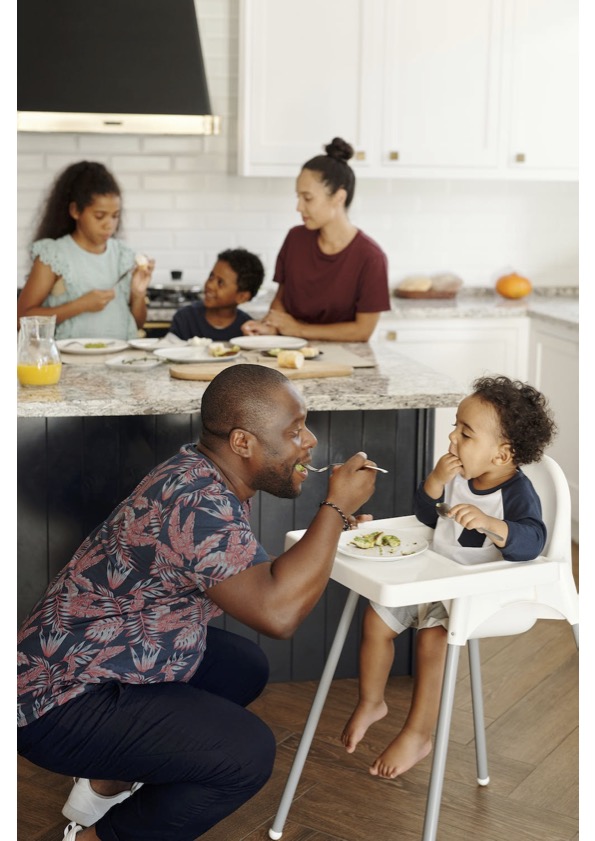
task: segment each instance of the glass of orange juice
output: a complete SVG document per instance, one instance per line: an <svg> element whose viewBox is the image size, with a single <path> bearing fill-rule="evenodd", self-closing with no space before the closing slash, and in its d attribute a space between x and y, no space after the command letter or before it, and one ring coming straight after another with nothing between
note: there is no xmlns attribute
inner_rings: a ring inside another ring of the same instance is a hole
<svg viewBox="0 0 595 841"><path fill-rule="evenodd" d="M21 318L18 336L17 363L17 374L20 384L24 386L54 385L60 380L62 364L54 336L56 317L52 316L34 316Z"/></svg>

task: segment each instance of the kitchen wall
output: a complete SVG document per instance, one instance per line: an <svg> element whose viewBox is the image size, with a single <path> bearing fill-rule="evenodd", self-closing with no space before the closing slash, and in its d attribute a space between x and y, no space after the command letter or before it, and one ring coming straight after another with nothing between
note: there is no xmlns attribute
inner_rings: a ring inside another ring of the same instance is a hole
<svg viewBox="0 0 595 841"><path fill-rule="evenodd" d="M156 259L155 281L167 280L171 269L183 269L185 281L201 283L222 248L244 246L258 253L266 266L265 288L270 286L275 257L288 228L301 220L295 211L294 179L286 178L242 178L235 175L237 146L238 51L238 0L196 0L212 105L222 117L222 135L213 137L19 133L18 142L17 286L22 286L29 269L27 249L40 203L55 174L70 163L84 158L103 161L118 177L124 192L124 238L134 249L147 252ZM388 255L391 285L410 273L453 271L461 277L466 286L490 287L504 268L513 268L531 278L536 287L578 286L578 187L577 183L509 182L437 180L359 180L351 213L351 220L379 242ZM321 145L332 138L321 137Z"/></svg>

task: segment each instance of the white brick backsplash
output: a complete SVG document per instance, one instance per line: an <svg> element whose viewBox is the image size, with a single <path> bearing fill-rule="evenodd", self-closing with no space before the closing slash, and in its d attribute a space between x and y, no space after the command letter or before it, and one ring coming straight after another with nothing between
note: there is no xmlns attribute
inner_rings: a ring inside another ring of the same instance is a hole
<svg viewBox="0 0 595 841"><path fill-rule="evenodd" d="M172 268L184 271L184 281L202 284L221 249L243 246L258 253L265 266L265 288L270 288L276 255L288 229L301 221L296 212L295 178L244 178L237 176L238 10L240 0L195 0L212 105L222 119L222 134L203 138L189 136L19 133L17 153L17 281L20 286L29 269L27 248L44 194L58 172L69 164L82 159L102 161L113 171L124 192L124 239L134 248L156 257L155 281L166 281ZM387 253L392 286L407 274L441 271L455 271L468 286L493 286L496 276L509 265L529 276L536 286L578 286L578 186L574 183L552 182L358 179L350 218L380 244Z"/></svg>
<svg viewBox="0 0 595 841"><path fill-rule="evenodd" d="M143 173L148 172L167 172L171 171L172 165L171 156L167 155L158 156L145 154L140 155L137 154L133 155L117 155L112 157L111 165L116 173L139 172Z"/></svg>

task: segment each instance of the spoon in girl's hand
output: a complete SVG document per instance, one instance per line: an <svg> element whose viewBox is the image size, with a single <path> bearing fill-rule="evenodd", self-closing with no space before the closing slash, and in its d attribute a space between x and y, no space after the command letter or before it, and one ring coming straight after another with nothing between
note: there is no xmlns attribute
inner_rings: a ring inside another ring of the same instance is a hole
<svg viewBox="0 0 595 841"><path fill-rule="evenodd" d="M314 468L311 464L307 464L303 465L308 471L318 473L325 472L330 468L336 466L340 466L344 463L332 463L321 468ZM388 473L388 470L380 467L369 464L366 464L362 466L368 469L375 470L382 473Z"/></svg>
<svg viewBox="0 0 595 841"><path fill-rule="evenodd" d="M435 507L440 517L448 519L453 519L448 516L450 509L447 503L441 502L443 503L437 503ZM503 537L490 530L477 528L475 530L482 534L484 534L497 540L502 541Z"/></svg>

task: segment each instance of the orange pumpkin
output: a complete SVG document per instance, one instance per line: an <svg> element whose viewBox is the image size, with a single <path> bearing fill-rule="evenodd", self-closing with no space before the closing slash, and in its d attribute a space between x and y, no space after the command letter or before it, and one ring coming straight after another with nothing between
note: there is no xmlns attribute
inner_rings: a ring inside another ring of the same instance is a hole
<svg viewBox="0 0 595 841"><path fill-rule="evenodd" d="M517 299L527 296L532 290L532 284L528 279L514 272L512 272L499 278L496 283L496 291L504 297L511 299Z"/></svg>

